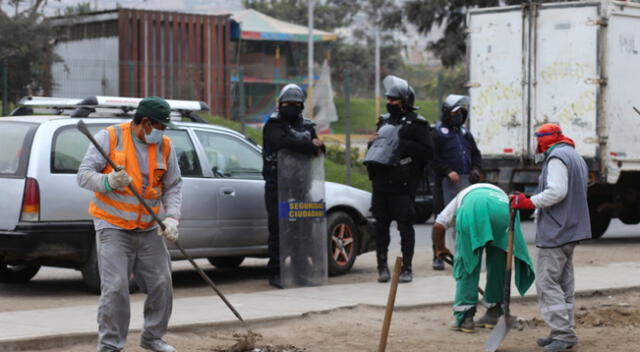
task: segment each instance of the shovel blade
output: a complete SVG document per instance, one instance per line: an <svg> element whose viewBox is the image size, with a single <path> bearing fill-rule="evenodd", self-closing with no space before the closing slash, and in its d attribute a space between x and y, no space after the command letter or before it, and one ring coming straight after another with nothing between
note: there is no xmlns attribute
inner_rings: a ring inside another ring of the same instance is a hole
<svg viewBox="0 0 640 352"><path fill-rule="evenodd" d="M485 350L488 352L495 352L498 348L508 333L511 328L513 320L511 316L502 315L494 328L488 338L485 344Z"/></svg>

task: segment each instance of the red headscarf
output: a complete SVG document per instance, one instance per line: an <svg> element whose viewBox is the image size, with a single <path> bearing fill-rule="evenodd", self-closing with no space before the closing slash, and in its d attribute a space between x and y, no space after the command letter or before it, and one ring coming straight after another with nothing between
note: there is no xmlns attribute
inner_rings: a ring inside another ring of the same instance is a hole
<svg viewBox="0 0 640 352"><path fill-rule="evenodd" d="M537 138L538 147L537 145L538 152L543 153L547 151L550 147L559 143L565 143L575 147L573 140L563 135L561 128L557 124L548 123L544 124L537 129L535 135Z"/></svg>

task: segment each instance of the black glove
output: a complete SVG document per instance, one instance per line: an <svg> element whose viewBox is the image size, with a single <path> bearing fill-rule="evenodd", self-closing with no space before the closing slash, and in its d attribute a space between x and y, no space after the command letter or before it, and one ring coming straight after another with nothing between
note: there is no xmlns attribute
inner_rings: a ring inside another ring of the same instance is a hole
<svg viewBox="0 0 640 352"><path fill-rule="evenodd" d="M471 184L474 184L479 182L481 178L480 172L476 169L472 169L469 175L469 180Z"/></svg>

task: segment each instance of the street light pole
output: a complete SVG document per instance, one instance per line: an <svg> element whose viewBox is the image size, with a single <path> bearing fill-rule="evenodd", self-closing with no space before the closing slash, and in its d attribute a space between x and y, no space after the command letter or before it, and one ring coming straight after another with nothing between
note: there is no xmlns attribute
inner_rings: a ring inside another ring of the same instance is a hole
<svg viewBox="0 0 640 352"><path fill-rule="evenodd" d="M308 32L309 30L308 39L308 73L307 106L307 116L311 119L313 119L313 78L314 44L313 32L314 26L314 12L315 0L309 0L308 5Z"/></svg>
<svg viewBox="0 0 640 352"><path fill-rule="evenodd" d="M375 31L375 108L376 120L380 115L380 80L381 82L380 73L380 37L379 28L380 27L376 26Z"/></svg>

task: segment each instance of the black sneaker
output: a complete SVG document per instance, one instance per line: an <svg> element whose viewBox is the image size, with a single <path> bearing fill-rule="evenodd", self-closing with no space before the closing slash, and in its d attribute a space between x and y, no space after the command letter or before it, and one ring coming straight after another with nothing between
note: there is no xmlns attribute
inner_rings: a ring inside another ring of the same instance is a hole
<svg viewBox="0 0 640 352"><path fill-rule="evenodd" d="M433 261L432 266L433 270L440 271L444 270L445 269L444 262L442 259L438 258L434 258Z"/></svg>
<svg viewBox="0 0 640 352"><path fill-rule="evenodd" d="M381 283L388 282L390 279L390 274L389 270L387 266L382 267L378 268L378 277L377 281Z"/></svg>
<svg viewBox="0 0 640 352"><path fill-rule="evenodd" d="M401 271L399 278L399 282L402 283L408 283L412 281L412 270L409 268L403 268Z"/></svg>

